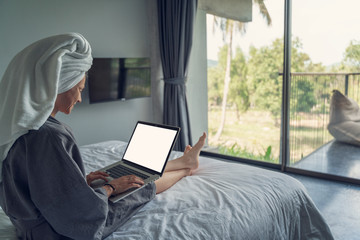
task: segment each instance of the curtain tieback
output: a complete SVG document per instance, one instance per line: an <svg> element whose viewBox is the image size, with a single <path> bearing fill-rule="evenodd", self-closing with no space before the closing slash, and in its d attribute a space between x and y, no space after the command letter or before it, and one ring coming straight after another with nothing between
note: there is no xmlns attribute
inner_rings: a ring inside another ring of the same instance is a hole
<svg viewBox="0 0 360 240"><path fill-rule="evenodd" d="M165 83L177 85L185 85L185 80L186 82L187 77L176 77L174 78L168 78L164 79L166 78L163 79Z"/></svg>

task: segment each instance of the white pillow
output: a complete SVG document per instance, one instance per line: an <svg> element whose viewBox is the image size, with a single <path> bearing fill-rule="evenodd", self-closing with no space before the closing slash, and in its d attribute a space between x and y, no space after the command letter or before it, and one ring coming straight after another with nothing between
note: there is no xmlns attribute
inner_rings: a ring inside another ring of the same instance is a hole
<svg viewBox="0 0 360 240"><path fill-rule="evenodd" d="M330 117L328 127L328 129L331 134L336 140L357 145L360 145L360 109L357 103L352 99L345 96L337 90L333 90L333 93L330 104Z"/></svg>

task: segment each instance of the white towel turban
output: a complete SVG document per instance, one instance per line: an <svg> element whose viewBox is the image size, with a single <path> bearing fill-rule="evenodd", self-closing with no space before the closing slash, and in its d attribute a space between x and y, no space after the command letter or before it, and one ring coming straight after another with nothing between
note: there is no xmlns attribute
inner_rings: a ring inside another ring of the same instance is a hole
<svg viewBox="0 0 360 240"><path fill-rule="evenodd" d="M0 82L0 182L1 178L2 161L7 157L8 152L16 139L25 134L32 129L37 130L43 125L53 110L57 94L65 92L73 87L83 79L84 75L90 68L92 63L91 48L87 40L81 35L77 33L70 33L49 37L38 41L25 48L14 57L8 66Z"/></svg>

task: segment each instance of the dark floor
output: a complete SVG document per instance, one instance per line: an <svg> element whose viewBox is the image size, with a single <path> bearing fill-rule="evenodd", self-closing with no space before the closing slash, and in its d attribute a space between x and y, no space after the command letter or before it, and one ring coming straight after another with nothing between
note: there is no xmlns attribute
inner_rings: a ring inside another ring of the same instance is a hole
<svg viewBox="0 0 360 240"><path fill-rule="evenodd" d="M292 167L323 173L333 174L334 175L353 178L360 179L360 147L336 141L331 141L318 149L301 160L290 166Z"/></svg>
<svg viewBox="0 0 360 240"><path fill-rule="evenodd" d="M327 222L336 240L360 240L360 186L325 180L293 174L288 174L299 180L306 188L309 194Z"/></svg>
<svg viewBox="0 0 360 240"><path fill-rule="evenodd" d="M336 240L360 240L360 186L308 177L292 174L290 175L301 181L307 189L309 194L312 198L318 208L323 215L330 227ZM360 147L335 141L331 141L318 149L292 166L300 169L332 174L334 175L353 178L360 179Z"/></svg>

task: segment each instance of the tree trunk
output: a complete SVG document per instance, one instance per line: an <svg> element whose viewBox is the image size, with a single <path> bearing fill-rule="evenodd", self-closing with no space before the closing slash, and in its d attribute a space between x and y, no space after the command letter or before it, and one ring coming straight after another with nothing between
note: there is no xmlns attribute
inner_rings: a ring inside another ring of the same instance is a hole
<svg viewBox="0 0 360 240"><path fill-rule="evenodd" d="M237 104L235 104L236 109L236 113L237 121L240 122L240 112L239 108Z"/></svg>
<svg viewBox="0 0 360 240"><path fill-rule="evenodd" d="M218 141L222 133L225 124L226 114L227 99L229 90L229 87L231 79L230 72L231 68L232 50L232 44L233 26L232 26L230 27L229 28L229 40L227 52L227 58L225 74L224 83L223 97L222 104L222 108L221 119L219 127L216 134L215 133L214 140L215 142Z"/></svg>

